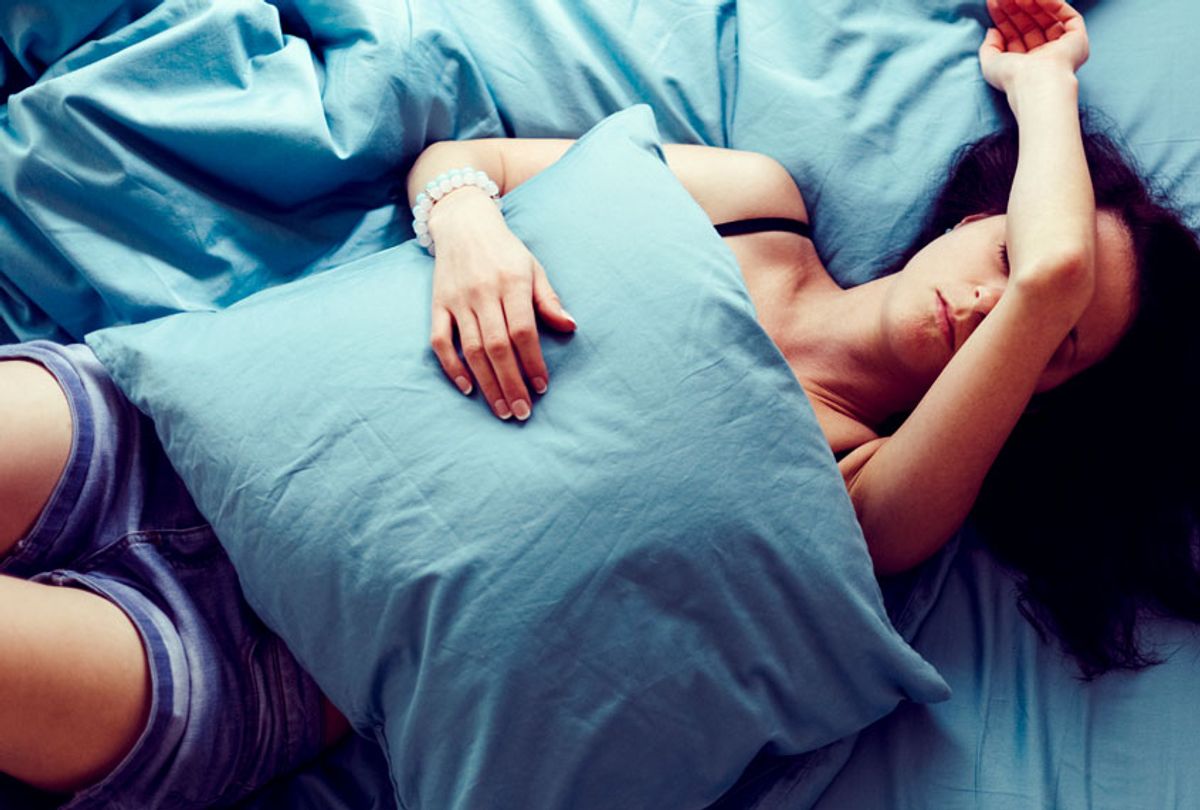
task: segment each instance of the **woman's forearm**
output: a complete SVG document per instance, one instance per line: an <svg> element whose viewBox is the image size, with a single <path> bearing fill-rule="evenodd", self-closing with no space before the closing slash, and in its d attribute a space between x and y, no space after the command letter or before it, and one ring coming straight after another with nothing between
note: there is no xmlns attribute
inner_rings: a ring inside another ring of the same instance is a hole
<svg viewBox="0 0 1200 810"><path fill-rule="evenodd" d="M1009 104L1019 125L1019 157L1007 211L1007 231L1008 253L1015 279L1072 263L1081 263L1085 269L1094 265L1095 221L1094 194L1083 147L1078 107L1078 81L1071 71L1031 71L1017 78L1007 92Z"/></svg>

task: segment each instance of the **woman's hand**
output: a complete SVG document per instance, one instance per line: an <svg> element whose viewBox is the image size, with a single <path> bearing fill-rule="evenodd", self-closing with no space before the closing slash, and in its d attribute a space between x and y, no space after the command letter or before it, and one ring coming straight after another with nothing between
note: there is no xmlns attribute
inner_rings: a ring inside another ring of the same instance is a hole
<svg viewBox="0 0 1200 810"><path fill-rule="evenodd" d="M993 88L1008 93L1018 76L1030 72L1041 73L1068 72L1072 75L1088 59L1089 47L1085 24L1080 13L1062 0L987 0L987 7L995 27L989 28L979 51L980 64L984 78Z"/></svg>
<svg viewBox="0 0 1200 810"><path fill-rule="evenodd" d="M465 187L443 198L431 211L430 230L437 248L433 284L431 344L445 373L465 395L472 393L472 375L493 411L500 419L528 419L533 403L524 379L540 394L545 392L550 378L540 348L535 312L557 331L573 331L577 324L562 306L541 265L510 230L492 200L478 189ZM458 355L453 336L456 330L466 363Z"/></svg>

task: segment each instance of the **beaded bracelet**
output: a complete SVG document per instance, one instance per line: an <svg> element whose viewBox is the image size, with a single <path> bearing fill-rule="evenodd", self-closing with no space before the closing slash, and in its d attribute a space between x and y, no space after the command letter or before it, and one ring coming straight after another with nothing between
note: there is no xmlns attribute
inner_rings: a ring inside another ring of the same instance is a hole
<svg viewBox="0 0 1200 810"><path fill-rule="evenodd" d="M428 225L429 215L434 205L451 192L465 186L475 186L486 192L499 207L501 201L497 184L483 171L468 166L445 172L426 184L424 191L417 195L412 211L414 216L413 227L419 244L426 249L431 256L436 255L435 249Z"/></svg>

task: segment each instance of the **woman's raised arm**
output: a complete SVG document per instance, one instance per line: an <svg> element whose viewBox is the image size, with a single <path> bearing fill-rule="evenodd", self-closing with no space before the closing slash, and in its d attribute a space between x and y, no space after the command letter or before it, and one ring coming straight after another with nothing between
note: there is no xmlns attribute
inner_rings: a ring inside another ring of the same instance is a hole
<svg viewBox="0 0 1200 810"><path fill-rule="evenodd" d="M1079 125L1076 70L1087 57L1087 39L1082 17L1062 0L989 0L988 7L996 27L989 30L980 51L981 68L987 81L1006 94L1019 126L1019 158L1005 222L1011 273L1003 296L952 358L895 435L865 444L843 459L841 467L878 571L891 574L914 566L939 549L966 518L987 473L1032 396L1042 372L1092 299L1094 284L1096 210Z"/></svg>

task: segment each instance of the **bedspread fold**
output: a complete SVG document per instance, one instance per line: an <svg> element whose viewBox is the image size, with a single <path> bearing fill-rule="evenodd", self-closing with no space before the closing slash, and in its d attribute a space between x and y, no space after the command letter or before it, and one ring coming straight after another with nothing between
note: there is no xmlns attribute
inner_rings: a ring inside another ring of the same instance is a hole
<svg viewBox="0 0 1200 810"><path fill-rule="evenodd" d="M91 4L82 15L74 3L8 5L1 14L7 101L0 111L0 314L6 326L0 338L78 338L92 329L184 311L222 308L259 290L393 246L411 236L402 187L407 167L426 144L441 139L495 136L575 136L617 108L650 101L668 140L722 143L733 78L733 0L673 6L587 2L565 8L544 1L464 7L457 4L232 0L165 0L161 2Z"/></svg>

